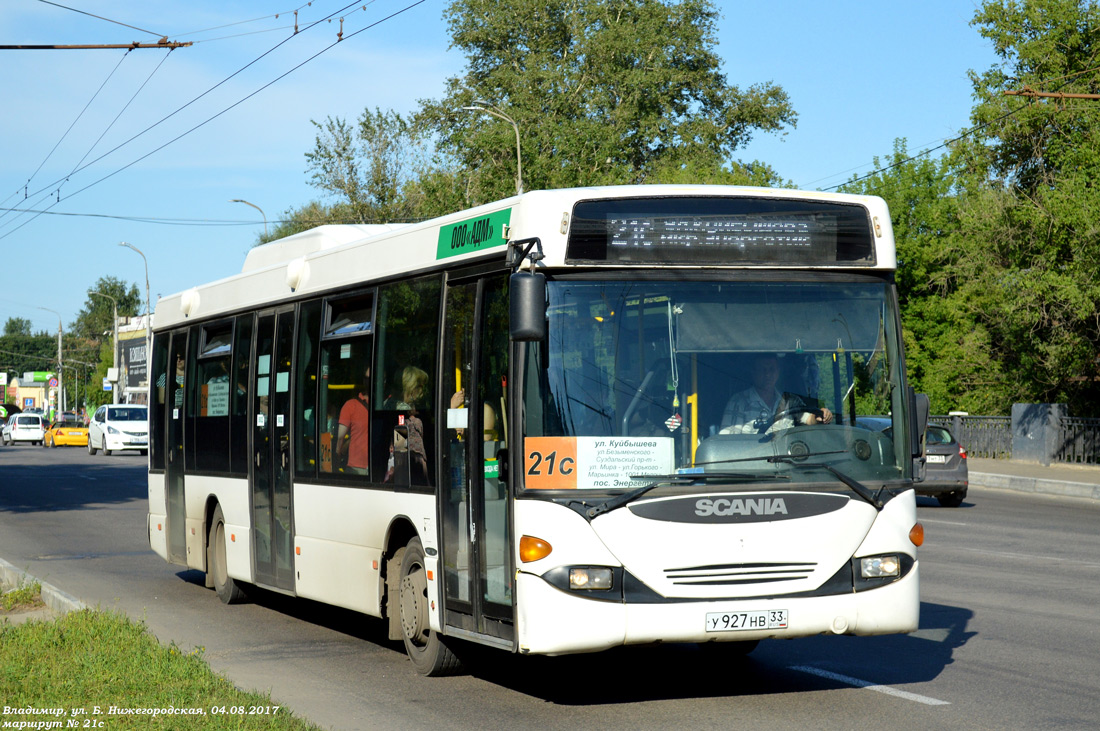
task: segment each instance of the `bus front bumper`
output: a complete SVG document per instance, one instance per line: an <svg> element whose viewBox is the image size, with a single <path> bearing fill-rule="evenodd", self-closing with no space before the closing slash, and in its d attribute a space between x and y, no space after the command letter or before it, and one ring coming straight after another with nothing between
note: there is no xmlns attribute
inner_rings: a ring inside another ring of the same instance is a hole
<svg viewBox="0 0 1100 731"><path fill-rule="evenodd" d="M870 635L915 632L919 621L919 572L916 564L911 572L895 582L869 591L826 596L702 601L672 601L665 603L627 603L595 600L571 594L554 587L540 577L520 572L517 578L519 648L521 653L554 655L596 651L624 645L664 642L685 643L716 642L805 637L823 634ZM753 624L770 614L774 617L785 616L785 627L773 626L760 629L708 630L720 620L729 625L724 615L737 615Z"/></svg>

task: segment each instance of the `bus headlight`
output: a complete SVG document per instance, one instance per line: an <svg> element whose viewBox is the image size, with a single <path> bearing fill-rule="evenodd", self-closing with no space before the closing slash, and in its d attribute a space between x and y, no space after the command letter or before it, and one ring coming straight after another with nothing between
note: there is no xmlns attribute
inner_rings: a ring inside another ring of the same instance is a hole
<svg viewBox="0 0 1100 731"><path fill-rule="evenodd" d="M582 567L570 567L569 572L569 589L574 590L609 590L613 588L613 572L611 568Z"/></svg>
<svg viewBox="0 0 1100 731"><path fill-rule="evenodd" d="M881 556L862 558L860 561L860 569L862 578L873 578L894 577L900 575L900 562L898 556L894 555Z"/></svg>

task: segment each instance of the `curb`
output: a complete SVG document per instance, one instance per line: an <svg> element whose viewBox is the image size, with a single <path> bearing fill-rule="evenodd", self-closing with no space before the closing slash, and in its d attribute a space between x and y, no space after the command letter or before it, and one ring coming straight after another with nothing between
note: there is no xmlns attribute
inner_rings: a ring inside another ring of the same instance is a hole
<svg viewBox="0 0 1100 731"><path fill-rule="evenodd" d="M0 557L0 585L4 588L15 588L23 584L36 582L40 584L42 601L53 611L62 614L87 608L86 603L46 582L41 581L23 571L20 570Z"/></svg>
<svg viewBox="0 0 1100 731"><path fill-rule="evenodd" d="M1011 490L1021 492L1047 494L1095 500L1100 501L1100 485L1094 484L990 473L969 472L969 484L972 486Z"/></svg>

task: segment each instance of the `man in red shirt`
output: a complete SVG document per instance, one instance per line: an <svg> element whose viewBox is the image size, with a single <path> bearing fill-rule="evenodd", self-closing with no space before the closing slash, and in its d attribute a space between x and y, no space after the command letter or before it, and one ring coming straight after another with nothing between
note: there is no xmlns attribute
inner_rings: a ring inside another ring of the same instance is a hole
<svg viewBox="0 0 1100 731"><path fill-rule="evenodd" d="M357 396L347 401L341 409L338 420L336 455L342 459L346 454L347 461L344 471L352 474L367 475L369 466L369 388L364 384L357 384L356 388Z"/></svg>

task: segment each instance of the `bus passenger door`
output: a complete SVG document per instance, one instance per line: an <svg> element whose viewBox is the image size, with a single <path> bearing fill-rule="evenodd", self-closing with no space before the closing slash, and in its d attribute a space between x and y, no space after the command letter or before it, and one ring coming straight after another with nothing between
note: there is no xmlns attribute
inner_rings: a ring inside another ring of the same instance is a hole
<svg viewBox="0 0 1100 731"><path fill-rule="evenodd" d="M507 488L501 478L498 456L503 460L506 447L508 327L507 277L499 276L454 283L448 288L444 321L442 391L446 416L442 448L443 484L440 491L445 623L453 633L453 628L498 640L498 644L510 647L514 636L512 621L512 577Z"/></svg>
<svg viewBox="0 0 1100 731"><path fill-rule="evenodd" d="M255 579L257 583L284 589L294 589L290 464L290 392L294 313L292 309L260 314L256 333L253 393L253 410L251 477L252 539Z"/></svg>
<svg viewBox="0 0 1100 731"><path fill-rule="evenodd" d="M166 486L166 524L168 560L173 563L187 565L186 540L184 436L185 412L185 368L187 353L188 336L186 330L179 330L172 334L168 361L163 383L157 385L165 388L165 409L167 418L165 466Z"/></svg>

